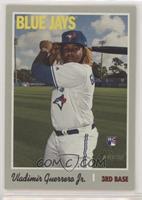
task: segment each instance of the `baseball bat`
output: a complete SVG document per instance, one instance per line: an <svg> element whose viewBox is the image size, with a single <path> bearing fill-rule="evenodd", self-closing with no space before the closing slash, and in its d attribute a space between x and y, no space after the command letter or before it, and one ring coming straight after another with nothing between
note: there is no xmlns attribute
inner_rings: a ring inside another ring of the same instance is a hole
<svg viewBox="0 0 142 200"><path fill-rule="evenodd" d="M117 54L127 55L127 47L121 47L107 46L98 46L94 47L91 47L90 50L93 51L102 53Z"/></svg>
<svg viewBox="0 0 142 200"><path fill-rule="evenodd" d="M127 55L127 47L112 46L96 46L94 47L95 46L89 48L89 49L94 52L106 53L111 54L116 54ZM59 46L63 43L57 42L52 43L58 46L59 44Z"/></svg>

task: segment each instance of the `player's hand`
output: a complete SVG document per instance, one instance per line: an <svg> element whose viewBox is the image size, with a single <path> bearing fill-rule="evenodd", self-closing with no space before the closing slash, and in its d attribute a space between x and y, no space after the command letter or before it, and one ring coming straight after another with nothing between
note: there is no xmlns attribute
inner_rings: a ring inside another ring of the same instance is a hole
<svg viewBox="0 0 142 200"><path fill-rule="evenodd" d="M44 40L40 42L39 46L41 51L44 52L45 51L49 53L51 50L53 46L51 41L47 40Z"/></svg>
<svg viewBox="0 0 142 200"><path fill-rule="evenodd" d="M60 43L53 43L48 40L45 40L41 41L39 45L41 51L41 55L42 54L46 52L47 54L46 59L44 57L44 62L45 64L45 60L46 60L46 64L51 65L53 65L56 61L56 63L60 63L61 62L60 49L61 46Z"/></svg>

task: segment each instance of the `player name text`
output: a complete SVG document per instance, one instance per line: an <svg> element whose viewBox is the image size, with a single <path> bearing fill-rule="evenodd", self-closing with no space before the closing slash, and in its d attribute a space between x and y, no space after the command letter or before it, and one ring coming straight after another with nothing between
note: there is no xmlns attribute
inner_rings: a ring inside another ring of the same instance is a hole
<svg viewBox="0 0 142 200"><path fill-rule="evenodd" d="M86 182L85 178L83 177L81 173L79 173L76 177L72 176L51 176L51 174L49 173L45 174L43 177L39 175L36 175L34 176L28 173L24 174L26 175L21 175L21 173L12 173L11 178L12 182L36 182L40 183L38 182L43 182L47 184L52 183L69 183L74 182L76 186L77 185L80 185L78 184Z"/></svg>

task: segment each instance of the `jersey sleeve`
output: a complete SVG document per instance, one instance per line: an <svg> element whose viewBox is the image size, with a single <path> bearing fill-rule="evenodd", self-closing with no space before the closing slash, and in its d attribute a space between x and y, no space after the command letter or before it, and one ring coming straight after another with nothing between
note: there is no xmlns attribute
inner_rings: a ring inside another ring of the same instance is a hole
<svg viewBox="0 0 142 200"><path fill-rule="evenodd" d="M84 83L86 81L87 75L87 71L83 64L75 63L72 62L61 65L56 65L52 67L51 66L53 80L56 86L57 87L72 88Z"/></svg>
<svg viewBox="0 0 142 200"><path fill-rule="evenodd" d="M51 66L49 64L49 56L47 52L43 52L41 50L35 59L32 65L31 72L32 70L32 75L37 81L47 84L49 86L54 86L55 88L55 85L52 74L51 70Z"/></svg>
<svg viewBox="0 0 142 200"><path fill-rule="evenodd" d="M48 86L52 86L56 87L56 85L53 79L52 70L51 71L51 66L48 66L44 64L38 63L33 63L32 68L32 76L38 80L40 82L47 84Z"/></svg>

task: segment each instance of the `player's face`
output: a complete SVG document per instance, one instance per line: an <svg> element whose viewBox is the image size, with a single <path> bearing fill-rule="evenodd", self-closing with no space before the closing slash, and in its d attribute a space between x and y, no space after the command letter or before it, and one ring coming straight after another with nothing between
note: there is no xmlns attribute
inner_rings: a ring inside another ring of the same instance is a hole
<svg viewBox="0 0 142 200"><path fill-rule="evenodd" d="M82 59L83 55L83 47L79 45L71 44L65 44L67 45L63 45L62 50L62 59L64 63L73 62L75 62L80 63Z"/></svg>

